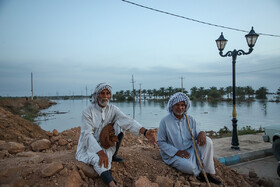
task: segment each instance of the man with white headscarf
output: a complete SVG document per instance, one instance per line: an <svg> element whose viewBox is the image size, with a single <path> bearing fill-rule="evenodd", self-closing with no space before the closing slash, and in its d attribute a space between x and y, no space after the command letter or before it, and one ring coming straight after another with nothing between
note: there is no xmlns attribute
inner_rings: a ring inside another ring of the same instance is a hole
<svg viewBox="0 0 280 187"><path fill-rule="evenodd" d="M192 174L200 180L204 182L207 181L202 174L198 161L196 157L191 134L189 130L186 115L187 111L190 106L190 101L187 95L181 92L178 92L171 96L169 101L167 107L169 114L162 119L159 127L157 139L157 143L160 149L160 153L164 162L169 165L175 168L184 173ZM201 131L198 127L194 118L188 115L190 127L196 142L199 154L209 181L219 185L222 183L210 174L215 174L215 170L213 156L213 144L211 139L206 136L205 132Z"/></svg>
<svg viewBox="0 0 280 187"><path fill-rule="evenodd" d="M92 104L83 111L82 118L81 132L78 144L76 155L76 159L83 162L87 164L91 164L96 172L100 175L102 179L107 185L112 186L117 186L113 178L110 170L112 161L122 162L124 160L116 155L120 146L123 135L122 131L128 130L135 135L140 136L142 133L151 143L155 143L155 131L151 129L149 130L146 129L136 121L130 118L120 111L120 109L114 105L109 104L111 97L112 92L112 88L109 84L105 83L101 83L97 85L95 90L92 96ZM102 130L107 124L113 124L114 124L115 135L118 136L119 142L115 145L106 149L107 148L102 147L100 141L99 137Z"/></svg>

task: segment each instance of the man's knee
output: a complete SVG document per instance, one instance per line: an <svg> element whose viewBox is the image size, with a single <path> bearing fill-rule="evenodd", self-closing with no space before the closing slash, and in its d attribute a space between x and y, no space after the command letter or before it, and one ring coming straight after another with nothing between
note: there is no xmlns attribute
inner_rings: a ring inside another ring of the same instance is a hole
<svg viewBox="0 0 280 187"><path fill-rule="evenodd" d="M174 167L180 171L184 173L192 174L193 172L194 171L198 169L196 163L197 162L190 162L185 159L183 159L183 160L173 165L173 167Z"/></svg>

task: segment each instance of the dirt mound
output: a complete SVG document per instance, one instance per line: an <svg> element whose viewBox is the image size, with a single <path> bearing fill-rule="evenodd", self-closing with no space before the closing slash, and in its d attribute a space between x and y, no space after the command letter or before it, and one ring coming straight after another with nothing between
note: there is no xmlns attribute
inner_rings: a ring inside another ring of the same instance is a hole
<svg viewBox="0 0 280 187"><path fill-rule="evenodd" d="M5 110L4 108L0 107L0 140L11 141L27 144L30 143L31 138L32 139L37 139L48 138L48 137L43 129L39 126L30 122L30 121L24 119L19 116L15 115L14 115L10 112Z"/></svg>
<svg viewBox="0 0 280 187"><path fill-rule="evenodd" d="M0 98L0 106L14 114L21 115L25 115L32 112L32 113L36 113L40 111L39 110L45 109L56 103L52 101L45 99L37 99L31 100L27 98Z"/></svg>
<svg viewBox="0 0 280 187"><path fill-rule="evenodd" d="M55 130L51 132L44 131L40 127L9 112L0 107L0 126L1 130L0 139L0 186L91 186L95 187L106 186L95 172L91 166L78 162L75 158L75 154L79 137L80 129L79 127L64 131L60 133ZM178 187L183 186L206 186L206 183L201 183L197 181L190 175L184 174L164 164L159 153L159 148L151 145L142 137L139 138L126 131L119 155L125 159L125 163L112 163L112 173L114 178L119 186L174 186ZM239 174L235 171L223 165L215 159L215 165L217 173L217 177L221 180L224 186L258 186L257 179L253 179Z"/></svg>

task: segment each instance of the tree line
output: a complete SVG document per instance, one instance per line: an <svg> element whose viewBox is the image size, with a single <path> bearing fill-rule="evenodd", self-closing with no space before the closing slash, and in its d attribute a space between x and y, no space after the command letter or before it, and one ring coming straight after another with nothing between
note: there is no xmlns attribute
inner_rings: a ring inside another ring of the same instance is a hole
<svg viewBox="0 0 280 187"><path fill-rule="evenodd" d="M170 86L166 88L162 87L158 89L126 90L117 91L114 95L113 93L112 97L113 101L132 101L136 99L147 100L169 100L170 96L177 92L182 92L188 95L191 100L197 100L201 101L208 100L232 100L232 86L218 88L213 86L207 89L203 87L193 87L190 89L190 93L184 89L178 88L174 88ZM246 86L244 87L236 87L235 91L236 93L236 98L241 101L244 100L267 99L267 94L269 94L269 90L265 87L261 87L255 91L251 86ZM275 101L280 102L280 86L276 93Z"/></svg>

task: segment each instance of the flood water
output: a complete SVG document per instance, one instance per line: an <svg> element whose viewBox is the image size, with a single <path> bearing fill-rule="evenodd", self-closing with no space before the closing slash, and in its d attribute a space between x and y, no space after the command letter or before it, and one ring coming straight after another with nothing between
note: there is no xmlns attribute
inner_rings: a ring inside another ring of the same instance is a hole
<svg viewBox="0 0 280 187"><path fill-rule="evenodd" d="M45 113L48 115L36 118L36 122L45 130L50 131L56 129L60 132L64 130L73 128L81 125L81 114L84 109L92 103L87 99L83 99L79 100L52 100L58 103L49 108L40 112ZM237 111L238 129L241 129L242 127L251 126L251 128L257 129L271 125L280 124L280 103L255 101L253 102L248 102L238 103L236 107ZM188 113L195 118L200 129L206 131L210 130L217 131L225 126L232 130L232 102L219 102L215 103L203 102L192 102ZM133 103L134 102L110 102L120 108L125 114L136 120L146 128L158 128L161 118L168 114L166 108L167 102L141 101L141 103L137 102Z"/></svg>

